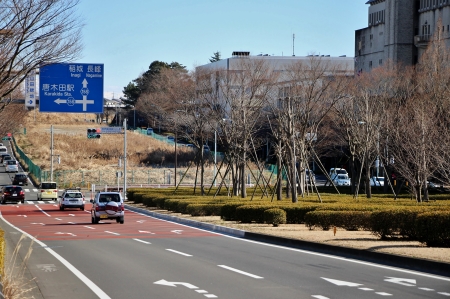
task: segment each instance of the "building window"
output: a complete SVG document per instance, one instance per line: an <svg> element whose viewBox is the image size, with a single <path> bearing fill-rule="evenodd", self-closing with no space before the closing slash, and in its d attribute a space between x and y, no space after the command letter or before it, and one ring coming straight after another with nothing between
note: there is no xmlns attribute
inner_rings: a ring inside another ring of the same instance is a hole
<svg viewBox="0 0 450 299"><path fill-rule="evenodd" d="M369 68L372 68L372 61L369 61Z"/></svg>
<svg viewBox="0 0 450 299"><path fill-rule="evenodd" d="M382 59L379 59L379 64L381 67L382 63Z"/></svg>

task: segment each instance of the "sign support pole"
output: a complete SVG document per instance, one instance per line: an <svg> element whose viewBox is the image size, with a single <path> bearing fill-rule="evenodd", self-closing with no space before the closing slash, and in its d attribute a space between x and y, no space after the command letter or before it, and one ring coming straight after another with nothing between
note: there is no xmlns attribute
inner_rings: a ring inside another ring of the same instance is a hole
<svg viewBox="0 0 450 299"><path fill-rule="evenodd" d="M53 125L51 125L51 141L50 152L51 150L50 157L50 181L53 182Z"/></svg>

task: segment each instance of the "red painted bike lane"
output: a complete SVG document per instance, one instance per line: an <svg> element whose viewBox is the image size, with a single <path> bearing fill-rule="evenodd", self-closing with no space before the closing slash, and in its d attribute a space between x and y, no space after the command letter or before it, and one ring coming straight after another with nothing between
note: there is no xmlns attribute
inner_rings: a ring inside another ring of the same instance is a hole
<svg viewBox="0 0 450 299"><path fill-rule="evenodd" d="M91 221L90 211L91 205L87 204L85 212L77 209L60 211L56 205L52 204L41 204L39 205L8 205L0 206L0 211L3 218L16 227L41 241L50 240L64 240L122 238L171 238L204 237L217 236L216 234L150 217L127 210L125 212L125 224L120 224L115 221L102 221L97 224L92 224Z"/></svg>

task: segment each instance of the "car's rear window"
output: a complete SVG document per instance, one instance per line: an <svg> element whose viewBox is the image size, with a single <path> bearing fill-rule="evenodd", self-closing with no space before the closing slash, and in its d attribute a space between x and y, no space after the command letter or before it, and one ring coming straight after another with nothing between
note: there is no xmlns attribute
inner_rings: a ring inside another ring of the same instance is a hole
<svg viewBox="0 0 450 299"><path fill-rule="evenodd" d="M16 173L15 178L22 179L26 177L26 175L22 174L17 174Z"/></svg>
<svg viewBox="0 0 450 299"><path fill-rule="evenodd" d="M82 198L82 197L81 193L66 193L65 197L68 198Z"/></svg>
<svg viewBox="0 0 450 299"><path fill-rule="evenodd" d="M101 194L99 200L99 202L108 202L112 201L116 202L120 202L120 196L117 194Z"/></svg>
<svg viewBox="0 0 450 299"><path fill-rule="evenodd" d="M4 191L7 192L19 192L23 189L20 187L5 187Z"/></svg>
<svg viewBox="0 0 450 299"><path fill-rule="evenodd" d="M11 165L16 165L16 161L12 160L6 162L8 163L6 164Z"/></svg>
<svg viewBox="0 0 450 299"><path fill-rule="evenodd" d="M41 189L56 189L57 187L56 188L56 183L42 183L41 185Z"/></svg>

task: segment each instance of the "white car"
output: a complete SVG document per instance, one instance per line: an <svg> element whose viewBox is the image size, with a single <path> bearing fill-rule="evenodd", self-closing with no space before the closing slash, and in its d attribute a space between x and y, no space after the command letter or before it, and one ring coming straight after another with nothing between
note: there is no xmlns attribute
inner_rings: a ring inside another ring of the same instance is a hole
<svg viewBox="0 0 450 299"><path fill-rule="evenodd" d="M91 216L92 224L97 224L101 220L116 220L117 224L118 223L124 224L124 204L122 196L119 192L98 192L93 200L89 200L92 204L91 212Z"/></svg>
<svg viewBox="0 0 450 299"><path fill-rule="evenodd" d="M350 186L351 184L350 178L349 178L347 174L338 174L333 180L334 184L338 186Z"/></svg>
<svg viewBox="0 0 450 299"><path fill-rule="evenodd" d="M371 177L370 181L370 185L373 186L384 186L384 177L377 177L373 176L375 177Z"/></svg>
<svg viewBox="0 0 450 299"><path fill-rule="evenodd" d="M69 208L78 208L83 211L84 209L85 203L85 199L83 195L79 189L65 189L62 195L58 197L59 209L63 211L64 209Z"/></svg>
<svg viewBox="0 0 450 299"><path fill-rule="evenodd" d="M3 166L5 166L6 168L7 162L8 161L10 161L14 159L10 156L4 156L3 159Z"/></svg>
<svg viewBox="0 0 450 299"><path fill-rule="evenodd" d="M18 165L18 161L14 160L8 160L5 167L5 172L18 172L19 170Z"/></svg>
<svg viewBox="0 0 450 299"><path fill-rule="evenodd" d="M336 177L337 176L341 174L344 174L348 176L348 174L346 170L342 168L331 168L330 171L330 175L329 173L331 180L335 181L334 180Z"/></svg>

